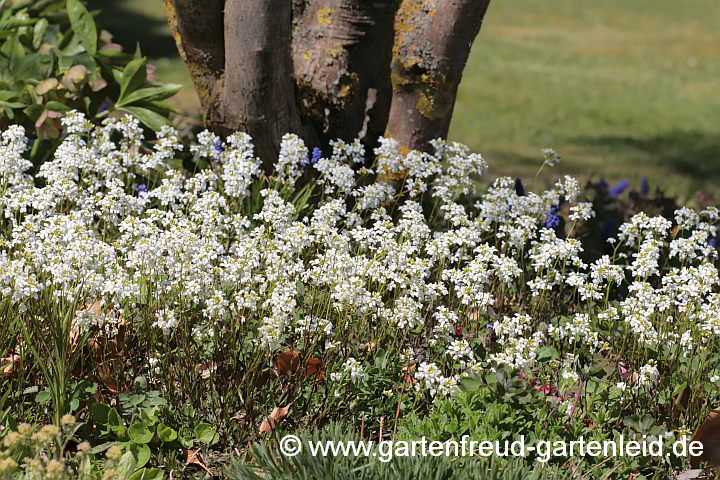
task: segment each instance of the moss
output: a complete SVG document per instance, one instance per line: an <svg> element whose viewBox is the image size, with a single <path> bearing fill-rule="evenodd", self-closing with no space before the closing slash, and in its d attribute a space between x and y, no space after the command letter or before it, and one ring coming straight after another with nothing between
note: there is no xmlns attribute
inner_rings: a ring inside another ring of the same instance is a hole
<svg viewBox="0 0 720 480"><path fill-rule="evenodd" d="M330 8L319 8L316 14L317 23L323 25L328 25L332 24L333 10Z"/></svg>

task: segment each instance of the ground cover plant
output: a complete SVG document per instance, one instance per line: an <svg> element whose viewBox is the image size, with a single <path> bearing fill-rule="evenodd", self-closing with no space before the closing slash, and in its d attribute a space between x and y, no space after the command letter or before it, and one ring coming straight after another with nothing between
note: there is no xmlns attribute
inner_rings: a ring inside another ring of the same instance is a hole
<svg viewBox="0 0 720 480"><path fill-rule="evenodd" d="M298 137L286 134L274 172L263 172L249 136L240 132L223 139L204 131L192 145L183 146L170 126L149 139L135 117L107 118L97 128L76 110L62 118L63 136L54 158L29 176L28 139L20 125L3 130L0 143L0 266L1 390L2 475L86 475L98 479L107 470L141 478L217 475L244 478L246 465L260 467L274 435L338 422L364 438L458 438L465 434L485 439L572 440L583 436L600 440L625 437L659 439L667 444L696 431L720 399L717 337L720 302L716 241L719 209L674 208L671 201L644 188L627 193L627 185L582 184L566 175L540 194L527 190L520 179L501 178L478 190L487 165L481 156L456 143L433 141L434 153L401 152L390 138L370 153L359 143L333 142L328 151L308 150ZM684 457L569 458L560 454L543 464L531 456L523 468L560 471L569 478L665 478L689 466ZM15 448L40 442L40 461L28 462ZM559 160L555 151L544 151L540 169L549 169ZM715 426L710 421L701 435L710 447ZM493 475L519 466L499 459ZM391 475L382 466L367 475ZM298 465L285 464L289 479ZM453 463L436 467L452 473Z"/></svg>

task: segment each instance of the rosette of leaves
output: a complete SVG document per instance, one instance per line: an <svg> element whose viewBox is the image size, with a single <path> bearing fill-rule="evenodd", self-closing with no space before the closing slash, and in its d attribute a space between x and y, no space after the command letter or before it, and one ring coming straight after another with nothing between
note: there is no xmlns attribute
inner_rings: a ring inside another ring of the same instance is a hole
<svg viewBox="0 0 720 480"><path fill-rule="evenodd" d="M59 118L67 111L75 109L82 112L94 122L114 113L129 113L137 117L144 125L155 130L168 123L168 116L175 111L165 100L175 94L182 86L155 82L153 68L148 68L147 59L141 55L139 47L133 55L123 51L121 46L112 42L112 37L107 31L98 31L92 14L80 0L0 0L0 130L11 124L22 124L28 133L35 131L36 138L52 140L49 142L34 142L32 156L33 161L44 160L56 144L61 131Z"/></svg>

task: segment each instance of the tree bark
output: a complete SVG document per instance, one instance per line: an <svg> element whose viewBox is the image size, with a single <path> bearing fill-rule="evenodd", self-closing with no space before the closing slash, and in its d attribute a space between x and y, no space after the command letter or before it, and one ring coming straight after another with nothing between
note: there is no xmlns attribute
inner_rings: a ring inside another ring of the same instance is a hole
<svg viewBox="0 0 720 480"><path fill-rule="evenodd" d="M224 22L223 11L225 0L164 0L165 8L172 34L180 54L187 65L200 100L206 123L211 126L223 124L221 101L223 86L222 82L225 65L225 52L223 28Z"/></svg>
<svg viewBox="0 0 720 480"><path fill-rule="evenodd" d="M479 31L490 0L402 0L395 18L395 36L392 65L392 102L385 136L395 138L405 149L428 150L430 140L447 137L458 88L473 42Z"/></svg>
<svg viewBox="0 0 720 480"><path fill-rule="evenodd" d="M490 0L165 0L168 16L179 50L188 65L200 98L208 126L222 135L241 129L253 136L258 154L266 163L267 169L276 158L282 134L297 133L313 146L326 145L329 140L363 138L370 147L380 135L396 138L406 149L427 149L431 139L446 138L462 73Z"/></svg>
<svg viewBox="0 0 720 480"><path fill-rule="evenodd" d="M292 5L290 0L225 0L225 26L224 30L226 50L223 96L224 124L217 127L230 131L242 129L254 138L256 150L260 157L267 161L276 159L282 135L289 133L295 133L307 138L312 132L303 126L296 100L290 47L292 38Z"/></svg>
<svg viewBox="0 0 720 480"><path fill-rule="evenodd" d="M325 143L332 139L352 140L356 138L377 139L383 132L389 113L391 92L390 75L391 50L393 41L392 25L397 4L393 1L343 0L308 0L295 2L293 40L293 54L295 78L303 108L312 124Z"/></svg>

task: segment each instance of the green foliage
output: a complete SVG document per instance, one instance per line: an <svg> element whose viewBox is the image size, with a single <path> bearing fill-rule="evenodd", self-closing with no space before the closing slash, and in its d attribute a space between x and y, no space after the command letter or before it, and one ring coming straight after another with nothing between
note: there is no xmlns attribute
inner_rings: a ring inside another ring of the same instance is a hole
<svg viewBox="0 0 720 480"><path fill-rule="evenodd" d="M225 473L230 480L258 480L268 478L279 480L389 480L393 479L480 480L530 480L567 478L556 468L544 466L531 467L518 460L503 462L498 461L426 456L395 457L390 461L382 461L388 458L377 451L378 455L370 457L349 455L312 455L310 444L324 441L345 442L351 441L360 442L362 438L347 431L341 424L332 424L321 430L295 432L302 445L302 451L293 457L281 456L276 442L272 440L256 445L251 452L250 463L235 459Z"/></svg>
<svg viewBox="0 0 720 480"><path fill-rule="evenodd" d="M55 147L61 131L59 117L65 112L74 109L84 113L94 122L116 112L125 112L136 116L143 124L154 130L168 124L168 116L175 110L164 101L179 91L181 85L159 83L147 75L147 59L141 56L139 48L134 54L123 53L120 45L112 43L112 37L107 31L99 31L92 14L80 0L44 0L34 2L0 1L0 129L14 123L22 124L28 132L33 131L38 138L54 140L47 144L38 142L34 145L31 159L37 164L43 161Z"/></svg>

